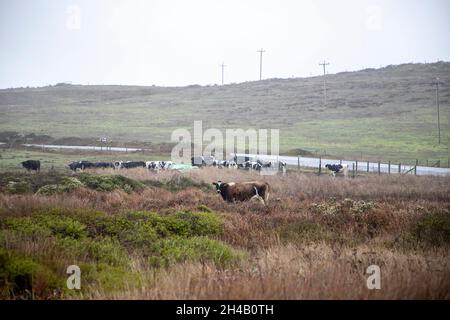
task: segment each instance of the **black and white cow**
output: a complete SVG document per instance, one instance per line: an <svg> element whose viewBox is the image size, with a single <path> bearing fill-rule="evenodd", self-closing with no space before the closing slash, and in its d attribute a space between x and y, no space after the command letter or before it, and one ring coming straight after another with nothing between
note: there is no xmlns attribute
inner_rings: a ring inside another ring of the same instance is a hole
<svg viewBox="0 0 450 320"><path fill-rule="evenodd" d="M28 171L32 171L31 170L39 172L40 170L40 161L38 160L26 160L21 163L23 167L24 168Z"/></svg>
<svg viewBox="0 0 450 320"><path fill-rule="evenodd" d="M145 165L147 169L156 171L161 170L169 170L173 166L173 162L171 161L147 161L145 164Z"/></svg>
<svg viewBox="0 0 450 320"><path fill-rule="evenodd" d="M225 168L236 169L237 167L236 163L232 160L216 160L215 158L212 165L215 167L221 168Z"/></svg>
<svg viewBox="0 0 450 320"><path fill-rule="evenodd" d="M286 175L286 170L287 164L288 163L281 161L278 162L278 167L280 173L281 171L282 175Z"/></svg>
<svg viewBox="0 0 450 320"><path fill-rule="evenodd" d="M247 161L241 164L238 164L238 168L248 170L254 170L259 171L262 169L262 165L256 161Z"/></svg>
<svg viewBox="0 0 450 320"><path fill-rule="evenodd" d="M348 174L348 165L346 164L326 164L325 167L329 170L330 170L332 175L335 176L337 172L338 173L343 173L346 178Z"/></svg>
<svg viewBox="0 0 450 320"><path fill-rule="evenodd" d="M125 168L125 169L140 168L140 167L144 168L146 167L146 163L142 161L127 161L125 162L121 161L117 161L116 163L115 161L115 166L120 169Z"/></svg>

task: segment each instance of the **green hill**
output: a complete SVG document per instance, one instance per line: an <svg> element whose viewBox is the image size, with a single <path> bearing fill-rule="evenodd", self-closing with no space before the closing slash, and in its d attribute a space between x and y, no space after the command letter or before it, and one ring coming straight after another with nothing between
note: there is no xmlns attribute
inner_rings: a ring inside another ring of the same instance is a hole
<svg viewBox="0 0 450 320"><path fill-rule="evenodd" d="M300 149L319 154L331 154L348 158L381 159L387 160L438 159L445 161L450 155L450 62L439 62L431 64L411 64L326 75L328 103L323 104L323 77L273 79L220 86L206 86L166 87L61 85L37 88L20 88L0 90L0 132L13 131L25 134L33 133L58 138L76 137L81 138L96 138L106 134L115 141L150 143L169 142L172 130L182 127L192 130L194 120L203 120L203 128L280 128L281 151L288 152L293 149ZM441 119L441 145L437 146L437 131L434 80L438 76L442 82L440 93Z"/></svg>

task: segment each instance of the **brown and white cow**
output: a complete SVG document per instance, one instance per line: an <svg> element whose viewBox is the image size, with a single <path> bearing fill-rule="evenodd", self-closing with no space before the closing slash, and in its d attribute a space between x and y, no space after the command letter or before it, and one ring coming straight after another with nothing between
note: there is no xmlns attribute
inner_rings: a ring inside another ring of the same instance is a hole
<svg viewBox="0 0 450 320"><path fill-rule="evenodd" d="M216 186L216 191L221 195L224 200L230 202L251 200L251 199L255 198L265 205L267 203L269 196L270 187L268 183L264 181L235 182L229 182L227 183L220 181L212 183Z"/></svg>

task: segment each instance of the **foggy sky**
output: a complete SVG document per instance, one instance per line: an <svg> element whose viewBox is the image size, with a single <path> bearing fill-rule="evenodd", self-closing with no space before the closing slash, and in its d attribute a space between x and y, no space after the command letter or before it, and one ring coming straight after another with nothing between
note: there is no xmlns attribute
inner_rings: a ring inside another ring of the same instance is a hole
<svg viewBox="0 0 450 320"><path fill-rule="evenodd" d="M0 0L0 88L27 86L40 86L69 81L82 84L125 84L174 86L196 84L218 84L222 81L220 63L225 62L225 83L259 80L259 49L263 47L263 78L284 78L317 75L323 72L318 63L323 60L330 61L328 73L411 62L434 62L438 60L450 61L449 23L450 19L450 2L446 0L392 0L300 1L170 0L156 1L84 0L80 1L28 0Z"/></svg>

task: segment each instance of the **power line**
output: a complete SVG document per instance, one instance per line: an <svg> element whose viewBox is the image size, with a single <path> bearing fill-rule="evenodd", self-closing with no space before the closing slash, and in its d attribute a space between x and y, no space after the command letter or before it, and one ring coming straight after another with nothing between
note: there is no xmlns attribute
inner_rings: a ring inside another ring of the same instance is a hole
<svg viewBox="0 0 450 320"><path fill-rule="evenodd" d="M324 105L326 105L327 98L326 93L326 77L325 79L326 73L326 66L330 64L328 61L327 63L324 59L323 63L319 63L320 66L323 66L324 78L323 84L324 88Z"/></svg>
<svg viewBox="0 0 450 320"><path fill-rule="evenodd" d="M222 85L224 85L224 69L226 66L226 64L225 66L223 62L220 66L222 70Z"/></svg>
<svg viewBox="0 0 450 320"><path fill-rule="evenodd" d="M262 80L262 58L263 52L265 52L262 48L256 52L260 52L260 80Z"/></svg>

